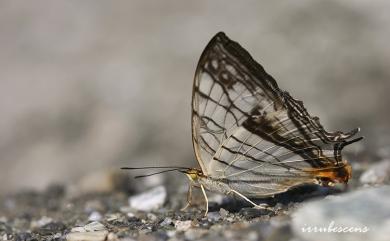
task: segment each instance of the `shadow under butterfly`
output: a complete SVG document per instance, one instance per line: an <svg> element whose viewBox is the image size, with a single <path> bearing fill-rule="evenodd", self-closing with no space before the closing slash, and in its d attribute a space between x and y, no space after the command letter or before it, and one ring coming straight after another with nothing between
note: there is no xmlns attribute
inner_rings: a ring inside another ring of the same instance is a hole
<svg viewBox="0 0 390 241"><path fill-rule="evenodd" d="M257 208L268 209L268 207L254 203L253 199L272 197L303 184L317 184L323 186L331 186L335 183L347 183L351 177L352 169L346 160L342 158L341 152L344 147L363 138L351 139L360 130L358 128L346 133L340 131L328 132L321 125L318 118L310 116L302 102L291 97L289 93L280 89L273 77L266 73L263 67L252 58L248 52L237 43L229 39L223 32L219 32L209 42L201 56L196 69L192 95L192 136L194 151L201 169L174 166L154 167L125 167L121 169L142 169L161 168L162 171L137 177L143 177L171 171L179 171L186 174L190 181L186 208L190 206L193 186L200 188L206 201L206 215L208 210L207 190L241 198Z"/></svg>

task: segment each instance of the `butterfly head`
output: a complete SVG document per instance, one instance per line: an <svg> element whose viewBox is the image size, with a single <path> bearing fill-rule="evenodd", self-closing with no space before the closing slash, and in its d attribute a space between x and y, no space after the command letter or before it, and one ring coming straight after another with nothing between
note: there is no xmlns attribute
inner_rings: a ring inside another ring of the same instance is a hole
<svg viewBox="0 0 390 241"><path fill-rule="evenodd" d="M204 175L202 171L198 169L194 168L190 168L181 172L185 173L190 180L191 181L196 181L200 178L198 177L204 177Z"/></svg>

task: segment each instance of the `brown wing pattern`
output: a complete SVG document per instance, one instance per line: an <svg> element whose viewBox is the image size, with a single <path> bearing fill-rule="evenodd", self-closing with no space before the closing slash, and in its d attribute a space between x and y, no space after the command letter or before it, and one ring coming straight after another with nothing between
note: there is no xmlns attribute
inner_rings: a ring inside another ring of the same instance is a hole
<svg viewBox="0 0 390 241"><path fill-rule="evenodd" d="M350 170L347 163L341 158L341 150L345 145L350 143L349 139L359 131L356 129L348 133L338 132L328 132L324 130L317 117L311 117L303 106L302 102L294 99L287 92L280 90L275 80L265 71L261 65L254 61L248 52L221 32L212 39L202 54L197 67L193 88L192 105L192 128L194 149L199 163L204 174L212 178L223 180L240 189L247 196L264 196L284 191L292 186L309 182L316 182L320 179L331 182L346 182L350 174Z"/></svg>

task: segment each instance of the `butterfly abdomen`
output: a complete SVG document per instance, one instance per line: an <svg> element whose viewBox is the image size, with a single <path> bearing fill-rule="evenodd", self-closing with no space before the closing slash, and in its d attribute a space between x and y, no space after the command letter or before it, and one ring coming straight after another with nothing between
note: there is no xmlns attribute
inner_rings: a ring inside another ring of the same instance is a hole
<svg viewBox="0 0 390 241"><path fill-rule="evenodd" d="M204 186L208 191L219 193L228 195L229 194L230 194L232 189L231 188L226 181L217 179L219 180L217 180L209 177L198 177L198 180L197 180L199 184Z"/></svg>

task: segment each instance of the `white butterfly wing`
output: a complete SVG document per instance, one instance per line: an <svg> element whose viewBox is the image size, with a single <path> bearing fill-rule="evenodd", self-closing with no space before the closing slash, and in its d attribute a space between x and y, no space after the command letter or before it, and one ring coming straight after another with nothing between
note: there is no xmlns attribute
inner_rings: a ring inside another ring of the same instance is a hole
<svg viewBox="0 0 390 241"><path fill-rule="evenodd" d="M347 140L355 134L357 130L347 133L338 132L332 133L326 132L320 124L318 118L309 115L301 102L293 99L288 93L280 90L272 77L266 73L261 65L254 61L247 51L237 43L231 40L223 33L218 33L208 44L199 61L196 72L193 89L192 112L192 128L194 149L203 173L209 177L222 180L229 183L232 188L248 196L266 196L285 191L291 187L299 184L316 182L320 179L331 182L346 182L350 174L348 164L341 159L341 150L344 145L349 144Z"/></svg>

